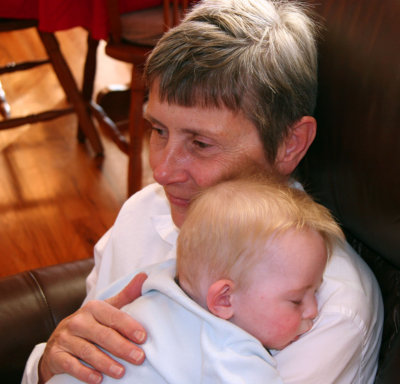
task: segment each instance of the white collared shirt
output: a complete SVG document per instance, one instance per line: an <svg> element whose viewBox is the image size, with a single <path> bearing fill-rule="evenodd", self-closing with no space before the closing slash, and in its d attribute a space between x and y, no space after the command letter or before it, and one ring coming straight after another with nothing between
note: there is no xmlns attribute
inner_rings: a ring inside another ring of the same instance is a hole
<svg viewBox="0 0 400 384"><path fill-rule="evenodd" d="M311 331L283 350L275 353L278 369L285 383L290 384L372 384L376 373L383 320L383 306L380 291L375 278L362 259L347 244L346 249L335 249L324 274L324 281L319 291L318 298L320 312ZM161 186L153 183L134 195L123 206L114 225L100 240L95 247L95 267L87 279L88 296L85 301L92 299L109 285L130 272L175 257L175 247L178 231L172 221L169 205ZM44 348L42 346L35 349L28 361L23 383L37 383L37 365Z"/></svg>

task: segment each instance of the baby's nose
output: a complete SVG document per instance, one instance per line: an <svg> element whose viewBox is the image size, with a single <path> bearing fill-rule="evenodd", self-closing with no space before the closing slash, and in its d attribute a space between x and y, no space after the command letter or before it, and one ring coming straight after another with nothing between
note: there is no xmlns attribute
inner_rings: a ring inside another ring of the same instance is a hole
<svg viewBox="0 0 400 384"><path fill-rule="evenodd" d="M315 296L313 296L304 308L303 314L303 318L306 319L310 319L312 320L316 318L318 314L318 305Z"/></svg>

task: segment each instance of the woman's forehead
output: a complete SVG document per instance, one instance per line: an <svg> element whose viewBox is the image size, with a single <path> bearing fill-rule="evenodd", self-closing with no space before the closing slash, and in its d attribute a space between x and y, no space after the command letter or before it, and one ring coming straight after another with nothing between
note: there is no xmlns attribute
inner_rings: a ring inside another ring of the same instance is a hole
<svg viewBox="0 0 400 384"><path fill-rule="evenodd" d="M160 99L156 89L152 89L149 94L149 98L145 110L145 116L150 122L154 120L163 125L168 126L182 124L181 128L188 129L193 129L201 131L217 131L228 134L231 136L251 132L256 140L262 145L261 141L257 132L255 125L241 112L235 112L224 106L206 106L200 105L186 106Z"/></svg>

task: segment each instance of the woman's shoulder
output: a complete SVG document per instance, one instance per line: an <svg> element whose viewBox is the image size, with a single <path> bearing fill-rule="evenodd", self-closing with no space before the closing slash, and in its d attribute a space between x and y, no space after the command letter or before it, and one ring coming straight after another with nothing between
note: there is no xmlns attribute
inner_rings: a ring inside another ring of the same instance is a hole
<svg viewBox="0 0 400 384"><path fill-rule="evenodd" d="M331 311L334 309L353 318L357 318L364 323L367 330L372 323L380 322L376 309L382 307L382 300L379 286L371 270L358 254L357 254L347 242L344 246L335 247L327 266L324 276L324 281L320 291L320 304L323 310Z"/></svg>

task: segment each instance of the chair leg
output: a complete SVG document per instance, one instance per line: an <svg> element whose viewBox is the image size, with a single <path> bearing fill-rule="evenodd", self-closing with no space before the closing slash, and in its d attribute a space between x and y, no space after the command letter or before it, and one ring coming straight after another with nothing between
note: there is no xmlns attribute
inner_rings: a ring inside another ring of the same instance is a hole
<svg viewBox="0 0 400 384"><path fill-rule="evenodd" d="M84 70L82 89L82 95L85 102L89 104L92 101L95 78L97 62L97 49L99 44L98 40L93 39L90 33L88 33L87 40L87 52L85 61ZM84 141L85 137L82 128L80 124L78 124L78 141Z"/></svg>
<svg viewBox="0 0 400 384"><path fill-rule="evenodd" d="M78 116L79 123L85 135L88 139L96 155L103 155L103 147L98 134L89 113L87 104L84 100L83 97L78 88L75 80L60 50L58 41L53 33L38 31L40 38L51 61L53 67L60 83L73 106Z"/></svg>
<svg viewBox="0 0 400 384"><path fill-rule="evenodd" d="M142 73L133 65L132 74L130 110L129 127L130 147L128 169L128 196L129 196L141 189L142 183L142 161L141 157L142 153L143 129L143 114L144 92L144 86L142 78Z"/></svg>

